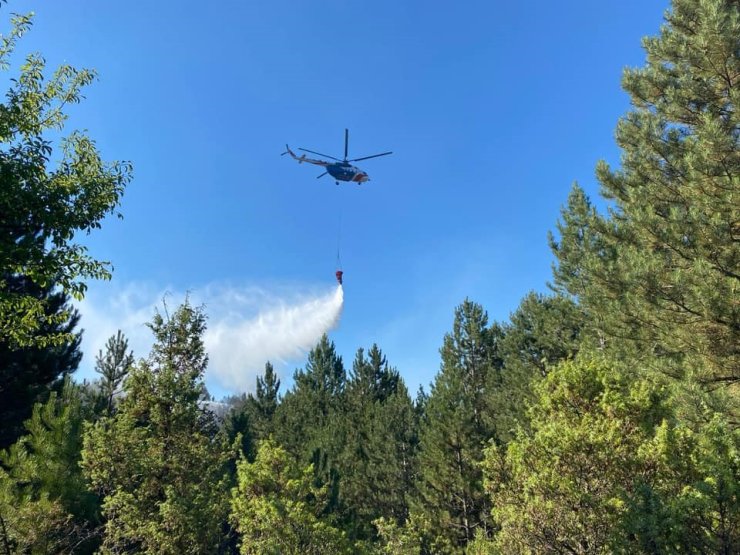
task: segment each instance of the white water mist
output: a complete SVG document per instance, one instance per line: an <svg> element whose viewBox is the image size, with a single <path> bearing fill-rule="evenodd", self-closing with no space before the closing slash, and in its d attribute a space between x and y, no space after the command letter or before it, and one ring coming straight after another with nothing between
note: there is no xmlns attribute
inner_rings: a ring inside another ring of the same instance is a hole
<svg viewBox="0 0 740 555"><path fill-rule="evenodd" d="M266 308L249 320L222 320L218 322L211 321L205 336L205 344L210 356L209 374L230 390L243 392L254 388L255 376L261 374L268 359L278 366L301 358L316 344L323 334L331 330L338 324L343 305L343 288L339 286L325 295L303 298L288 304L280 302Z"/></svg>

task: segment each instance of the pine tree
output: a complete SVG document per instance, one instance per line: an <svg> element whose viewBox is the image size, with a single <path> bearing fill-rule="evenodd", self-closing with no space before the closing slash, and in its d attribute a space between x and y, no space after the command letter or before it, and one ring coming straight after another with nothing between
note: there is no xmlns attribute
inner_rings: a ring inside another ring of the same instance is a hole
<svg viewBox="0 0 740 555"><path fill-rule="evenodd" d="M718 415L697 432L677 422L673 413L669 389L654 379L602 359L561 362L536 387L537 401L532 410L531 431L521 430L505 450L495 444L487 449L484 467L488 492L492 495L493 515L500 530L495 538L496 552L511 553L545 552L566 553L731 553L740 540L740 518L738 450L740 446L740 431L734 430Z"/></svg>
<svg viewBox="0 0 740 555"><path fill-rule="evenodd" d="M240 553L245 555L280 554L293 555L358 553L350 548L350 544L343 533L318 516L322 513L327 502L328 492L326 487L317 487L314 483L314 469L309 465L301 471L296 468L287 452L269 439L260 444L255 461L241 460L238 465L238 486L232 490L232 518L240 538Z"/></svg>
<svg viewBox="0 0 740 555"><path fill-rule="evenodd" d="M376 533L373 521L381 517L402 525L408 515L408 494L412 489L416 471L415 459L418 433L413 405L406 388L397 370L389 366L385 357L377 345L372 345L366 358L364 349L358 349L347 386L345 412L342 420L344 440L339 462L341 512L351 539L372 540Z"/></svg>
<svg viewBox="0 0 740 555"><path fill-rule="evenodd" d="M339 434L347 377L341 357L337 355L334 345L325 334L315 348L310 351L305 370L297 370L294 375L294 387L286 393L276 411L275 417L277 422L276 433L276 440L303 463L314 462L316 471L332 474L336 457L341 447L342 439Z"/></svg>
<svg viewBox="0 0 740 555"><path fill-rule="evenodd" d="M95 371L101 375L99 386L99 392L103 402L105 411L109 416L112 412L114 396L120 393L120 386L134 364L133 352L128 350L128 341L119 329L117 334L109 338L106 344L106 352L99 351L96 360Z"/></svg>
<svg viewBox="0 0 740 555"><path fill-rule="evenodd" d="M740 374L740 303L738 299L740 252L740 205L737 198L740 167L738 103L740 72L740 7L735 0L675 0L659 36L643 40L648 59L644 68L625 70L622 85L631 96L633 108L618 124L616 136L622 151L621 169L615 170L603 161L596 166L602 193L612 204L607 216L598 215L581 190L575 187L559 226L560 237L552 242L558 262L555 274L556 285L578 298L604 345L633 357L651 354L654 368L678 378L695 377L712 389L725 385L736 392Z"/></svg>
<svg viewBox="0 0 740 555"><path fill-rule="evenodd" d="M103 513L106 519L103 548L113 552L132 549L144 553L214 553L224 540L222 530L228 511L228 481L227 462L230 455L223 434L219 432L213 415L200 406L207 358L202 338L205 328L205 314L187 301L171 315L157 312L150 326L156 340L149 358L133 369L124 385L124 395L115 414L99 421L86 432L83 453L83 465L86 475L97 492L103 496Z"/></svg>
<svg viewBox="0 0 740 555"><path fill-rule="evenodd" d="M258 376L256 380L256 391L254 396L250 395L246 403L250 406L249 412L252 418L254 433L258 439L265 439L271 435L273 427L273 418L278 406L279 400L278 396L280 385L280 381L277 376L271 363L267 362L265 366L265 371L263 376Z"/></svg>
<svg viewBox="0 0 740 555"><path fill-rule="evenodd" d="M348 386L348 394L356 398L366 399L372 402L377 401L383 402L391 395L396 392L400 377L397 370L389 367L386 358L375 343L369 350L366 358L363 349L358 350L352 369Z"/></svg>
<svg viewBox="0 0 740 555"><path fill-rule="evenodd" d="M489 387L490 392L489 417L497 439L505 444L519 426L527 426L526 408L534 399L533 385L545 377L550 368L562 360L574 357L581 347L581 330L584 325L584 315L578 306L570 299L559 295L552 296L530 293L524 297L508 322L502 328L497 344L502 366L501 372L492 374L493 380Z"/></svg>
<svg viewBox="0 0 740 555"><path fill-rule="evenodd" d="M235 445L237 451L248 460L253 461L256 454L256 446L259 439L255 430L257 426L253 424L252 419L254 418L253 411L249 410L249 399L245 394L240 396L228 398L226 403L232 407L226 414L223 425L223 430L227 437L230 444ZM230 475L236 477L236 460L229 462Z"/></svg>
<svg viewBox="0 0 740 555"><path fill-rule="evenodd" d="M456 309L452 333L446 335L442 349L442 367L435 380L428 400L420 435L419 469L419 511L427 517L433 533L444 538L457 549L463 548L475 535L477 530L490 531L490 503L483 490L480 463L483 458L483 448L494 437L487 411L489 385L492 381L491 375L500 371L500 360L495 350L497 329L488 328L488 316L479 304L466 300Z"/></svg>
<svg viewBox="0 0 740 555"><path fill-rule="evenodd" d="M31 418L25 424L25 435L6 451L0 451L0 553L91 553L98 543L99 505L97 497L88 491L79 465L84 420L92 415L92 409L85 405L83 391L67 378L59 394L52 392L46 402L35 404Z"/></svg>
<svg viewBox="0 0 740 555"><path fill-rule="evenodd" d="M30 417L34 404L46 400L50 391L59 389L66 376L72 374L77 368L82 356L80 350L81 334L75 331L79 320L79 313L68 305L69 297L60 292L52 292L53 286L39 287L29 280L20 276L13 276L5 279L5 286L8 290L38 299L45 309L44 323L34 332L40 335L71 337L71 340L54 345L21 347L11 343L5 338L0 338L0 425L0 449L8 447L17 440L24 431L23 422ZM66 320L59 317L64 314L70 316Z"/></svg>
<svg viewBox="0 0 740 555"><path fill-rule="evenodd" d="M280 382L271 363L267 361L264 375L256 377L256 392L237 396L228 397L225 401L231 408L226 417L224 428L229 438L232 442L241 436L241 452L248 460L253 461L256 454L257 443L272 436L275 426L273 420L279 401L279 392Z"/></svg>

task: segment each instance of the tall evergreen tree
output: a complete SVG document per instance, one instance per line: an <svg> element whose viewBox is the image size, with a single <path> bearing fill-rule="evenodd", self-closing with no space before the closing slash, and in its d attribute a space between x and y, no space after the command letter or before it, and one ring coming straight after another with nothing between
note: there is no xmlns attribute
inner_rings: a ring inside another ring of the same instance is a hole
<svg viewBox="0 0 740 555"><path fill-rule="evenodd" d="M385 357L377 345L372 345L366 357L363 349L358 350L348 382L342 436L344 440L339 464L341 512L351 538L365 540L375 538L374 520L384 518L402 524L408 515L408 495L412 488L416 469L415 460L418 438L414 408L404 383L396 369L389 366Z"/></svg>
<svg viewBox="0 0 740 555"><path fill-rule="evenodd" d="M6 448L16 441L23 432L23 422L30 417L34 404L46 400L50 391L59 389L65 378L76 370L82 356L80 350L81 334L75 331L79 318L78 312L69 306L67 296L60 292L52 292L52 286L40 287L24 277L15 276L5 279L5 287L14 291L23 291L23 295L33 296L42 302L46 314L45 321L35 332L41 335L62 336L72 339L54 345L21 347L10 342L4 337L0 338L0 422L0 449ZM68 314L69 318L63 321L57 317L62 314Z"/></svg>
<svg viewBox="0 0 740 555"><path fill-rule="evenodd" d="M279 401L278 397L280 382L271 363L266 362L264 375L256 377L256 392L227 398L225 402L232 407L226 416L225 429L231 441L241 435L241 449L243 456L252 462L256 454L256 443L271 437L275 428L273 420ZM232 469L236 473L236 466Z"/></svg>
<svg viewBox="0 0 740 555"><path fill-rule="evenodd" d="M568 298L560 295L547 296L531 292L524 297L508 323L504 325L498 344L502 367L501 372L492 374L493 382L490 387L490 407L488 415L498 440L506 443L518 427L527 425L527 407L535 399L533 385L545 377L550 368L562 360L575 356L581 345L581 330L584 324L584 316L578 305Z"/></svg>
<svg viewBox="0 0 740 555"><path fill-rule="evenodd" d="M263 376L258 376L256 383L256 393L255 397L257 406L261 414L269 419L273 416L278 404L278 397L280 382L275 372L272 364L268 361L265 366L265 371Z"/></svg>
<svg viewBox="0 0 740 555"><path fill-rule="evenodd" d="M343 409L347 378L342 359L336 352L334 345L325 334L315 348L310 351L305 370L297 370L294 375L294 387L286 393L278 407L275 417L277 421L276 438L291 454L303 462L313 462L317 472L331 474L342 444L340 420Z"/></svg>
<svg viewBox="0 0 740 555"><path fill-rule="evenodd" d="M250 395L247 402L251 407L250 413L252 416L254 432L257 438L262 439L269 437L272 432L273 426L273 418L279 402L279 395L280 382L271 363L266 362L264 376L258 376L256 380L256 389L254 397Z"/></svg>
<svg viewBox="0 0 740 555"><path fill-rule="evenodd" d="M695 377L711 388L727 385L737 401L737 383L740 379L740 303L738 299L740 256L740 205L737 198L740 167L738 102L740 71L740 6L736 0L674 0L659 36L643 40L648 59L644 68L625 70L622 84L632 99L633 109L618 123L616 137L622 152L621 169L615 170L603 161L596 166L602 194L613 203L607 216L598 215L580 189L574 189L559 225L560 238L551 241L559 263L555 271L556 284L579 299L607 347L629 352L630 358L651 353L658 369L677 377Z"/></svg>
<svg viewBox="0 0 740 555"><path fill-rule="evenodd" d="M489 328L487 315L481 306L467 299L455 311L453 331L445 336L441 351L442 367L435 379L426 407L425 415L420 434L419 470L419 510L427 516L434 533L444 537L456 549L462 549L475 535L477 530L489 531L490 527L490 503L483 490L480 463L483 459L483 448L494 436L487 413L488 393L492 374L500 371L500 361L495 348L499 328Z"/></svg>
<svg viewBox="0 0 740 555"><path fill-rule="evenodd" d="M223 541L222 528L227 519L228 509L227 445L212 415L198 404L203 392L202 382L207 360L202 337L205 329L205 315L187 301L171 315L156 313L150 327L156 339L149 358L133 369L124 385L124 395L117 410L112 416L102 419L86 431L83 453L83 468L93 487L104 497L103 512L106 519L104 547L110 551L133 550L144 553L215 553Z"/></svg>
<svg viewBox="0 0 740 555"><path fill-rule="evenodd" d="M7 450L0 452L0 553L91 553L99 543L99 502L97 497L88 490L79 465L84 420L92 415L92 408L85 404L83 391L67 378L59 393L53 391L46 402L35 404L31 418L25 424L25 434Z"/></svg>
<svg viewBox="0 0 740 555"><path fill-rule="evenodd" d="M253 415L253 411L249 410L249 398L245 395L231 397L227 399L227 404L231 407L226 413L222 429L228 438L229 443L233 444L237 442L235 446L237 451L244 457L250 461L254 460L256 453L257 435L255 431L256 426L252 423ZM236 460L229 462L229 470L232 476L236 477Z"/></svg>
<svg viewBox="0 0 740 555"><path fill-rule="evenodd" d="M101 375L99 386L99 391L104 409L109 415L113 412L113 397L121 392L121 385L134 363L133 352L128 350L128 341L119 329L117 334L107 339L105 355L101 349L96 358L95 371Z"/></svg>
<svg viewBox="0 0 740 555"><path fill-rule="evenodd" d="M348 395L357 399L366 399L372 402L377 401L383 402L392 394L396 392L400 377L396 369L389 367L387 359L375 343L369 350L366 358L364 349L359 349L354 360L348 384Z"/></svg>

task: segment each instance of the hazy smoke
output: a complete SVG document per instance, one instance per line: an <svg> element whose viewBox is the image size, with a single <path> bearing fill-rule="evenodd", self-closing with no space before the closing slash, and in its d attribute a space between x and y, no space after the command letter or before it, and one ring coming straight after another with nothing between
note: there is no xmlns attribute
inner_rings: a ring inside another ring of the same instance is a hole
<svg viewBox="0 0 740 555"><path fill-rule="evenodd" d="M289 303L277 301L271 306L262 307L259 313L251 319L245 320L236 313L239 307L232 307L233 318L222 319L216 322L212 320L205 335L206 348L210 355L209 374L227 388L234 391L245 391L254 389L255 376L261 374L268 359L278 366L288 361L300 359L316 344L322 335L338 324L343 304L343 289L339 285L336 290L322 296L299 299Z"/></svg>

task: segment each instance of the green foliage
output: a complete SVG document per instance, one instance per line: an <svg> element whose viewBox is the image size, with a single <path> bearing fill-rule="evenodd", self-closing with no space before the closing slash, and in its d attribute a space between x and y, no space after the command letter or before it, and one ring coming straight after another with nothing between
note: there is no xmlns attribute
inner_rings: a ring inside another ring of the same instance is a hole
<svg viewBox="0 0 740 555"><path fill-rule="evenodd" d="M373 522L378 531L379 540L377 544L377 553L385 555L417 555L424 553L442 552L451 546L445 545L435 545L436 549L427 549L428 538L424 531L431 528L430 522L417 513L411 513L408 520L401 526L392 519L380 518Z"/></svg>
<svg viewBox="0 0 740 555"><path fill-rule="evenodd" d="M101 375L99 386L100 399L105 411L108 415L112 414L114 397L121 392L120 387L134 363L133 351L128 351L128 341L119 329L117 334L109 338L106 344L106 352L100 351L96 358L95 371Z"/></svg>
<svg viewBox="0 0 740 555"><path fill-rule="evenodd" d="M740 75L740 6L736 0L675 0L659 37L646 39L647 67L626 70L623 81L634 107L618 124L617 140L623 154L619 170L600 162L596 171L610 210L600 215L577 185L572 190L551 244L557 258L553 296L527 294L507 323L490 325L483 307L468 300L459 306L441 350L442 365L428 396L420 388L415 403L378 346L358 350L349 378L333 343L324 335L282 400L274 368L267 362L254 395L241 396L223 426L202 405L207 357L203 342L205 315L187 301L172 314L156 312L150 327L156 339L149 358L136 366L120 331L96 358L104 416L94 415L81 390L69 384L35 407L21 439L19 422L79 362L77 316L66 302L85 293L85 279L108 277L108 264L92 258L74 236L97 229L105 216L115 213L131 171L127 163L104 164L90 139L76 132L61 141L61 161L50 169L51 136L64 128L64 105L78 102L95 73L64 66L46 80L42 56L29 55L0 108L0 448L15 443L0 455L0 553L132 552L182 554L239 551L246 554L300 553L469 554L522 553L736 553L740 544L740 432L738 428L740 231L737 80ZM0 38L0 66L5 70L17 42L32 22L28 16L15 16L11 33Z"/></svg>
<svg viewBox="0 0 740 555"><path fill-rule="evenodd" d="M104 217L115 212L125 186L130 179L131 167L126 163L107 164L101 159L93 141L82 133L74 132L60 141L61 158L55 168L48 168L53 144L46 136L62 130L66 121L65 106L77 103L82 99L81 90L95 79L95 72L63 65L47 80L45 76L45 61L40 54L31 54L26 59L0 107L0 254L0 338L13 348L33 346L44 347L68 343L74 339L70 332L54 327L68 321L72 313L67 309L52 313L45 298L10 288L10 280L20 275L41 289L56 285L65 293L79 299L85 295L85 279L109 278L108 264L91 258L84 245L74 242L75 233L88 233L97 228ZM17 15L12 18L12 31L0 38L0 68L8 70L10 58L18 41L31 26L31 15Z"/></svg>
<svg viewBox="0 0 740 555"><path fill-rule="evenodd" d="M499 555L500 552L497 548L494 542L481 531L477 531L476 535L472 541L468 543L465 553L468 555Z"/></svg>
<svg viewBox="0 0 740 555"><path fill-rule="evenodd" d="M232 408L226 416L224 427L228 436L231 441L236 440L240 443L239 447L243 456L250 460L254 460L256 445L259 441L272 437L275 426L273 419L279 403L279 392L280 382L271 363L266 362L264 376L258 376L256 380L256 394L244 394L227 398L226 401ZM237 468L233 468L234 475Z"/></svg>
<svg viewBox="0 0 740 555"><path fill-rule="evenodd" d="M496 347L501 332L497 326L489 328L486 314L480 305L467 300L456 309L452 333L446 335L442 349L442 367L434 382L426 407L420 435L419 470L419 512L425 515L435 533L457 548L461 548L474 537L477 529L489 530L490 526L490 510L489 501L483 490L480 463L483 458L483 448L493 434L487 414L489 386L496 381L495 376L501 369Z"/></svg>
<svg viewBox="0 0 740 555"><path fill-rule="evenodd" d="M399 526L393 519L378 518L373 523L378 531L378 535L380 540L377 552L386 555L394 555L419 554L422 548L419 536L411 531L411 526Z"/></svg>
<svg viewBox="0 0 740 555"><path fill-rule="evenodd" d="M632 389L616 369L605 364L565 362L551 372L538 389L538 402L531 416L532 435L521 434L505 451L491 445L486 454L487 488L492 497L495 518L501 529L496 539L504 552L606 552L611 544L623 504L620 495L623 484L629 484L641 469L634 455L642 444L650 440L654 429L668 413L665 406L667 393L644 382L635 382Z"/></svg>
<svg viewBox="0 0 740 555"><path fill-rule="evenodd" d="M224 400L226 404L232 407L227 412L224 419L223 430L227 437L228 437L229 443L233 443L238 453L250 460L253 460L256 453L256 438L255 427L252 422L253 415L252 408L249 403L250 397L243 393L243 395L230 397ZM236 460L230 462L230 473L236 477Z"/></svg>
<svg viewBox="0 0 740 555"><path fill-rule="evenodd" d="M626 499L627 512L622 522L623 534L630 542L622 540L616 547L623 552L637 552L648 553L676 551L691 553L733 553L740 545L740 430L729 425L723 417L717 414L697 431L685 426L673 426L665 421L656 431L655 439L639 454L655 462L655 480L651 483L641 483Z"/></svg>
<svg viewBox="0 0 740 555"><path fill-rule="evenodd" d="M6 280L8 290L37 297L44 305L48 317L36 332L42 335L54 335L61 334L73 338L69 341L52 346L40 347L36 346L20 347L15 346L4 338L0 338L0 422L0 449L8 447L17 440L24 431L23 422L30 417L35 403L45 401L51 389L59 389L64 377L75 371L83 354L79 350L81 335L73 331L78 324L79 314L67 304L68 297L62 293L52 291L52 287L40 288L22 276L15 276ZM69 320L59 320L56 316L65 313L69 314Z"/></svg>
<svg viewBox="0 0 740 555"><path fill-rule="evenodd" d="M493 500L493 515L500 530L496 538L496 547L506 553L570 552L583 553L621 552L632 553L725 551L738 542L738 495L740 434L730 431L717 414L711 424L698 433L674 421L668 388L601 360L560 363L537 388L538 402L531 411L531 433L521 432L505 451L494 445L487 448L485 461L486 487Z"/></svg>
<svg viewBox="0 0 740 555"><path fill-rule="evenodd" d="M280 385L280 381L277 376L271 363L267 362L265 366L265 371L263 376L257 376L255 401L257 412L266 422L271 421L278 404L278 394Z"/></svg>
<svg viewBox="0 0 740 555"><path fill-rule="evenodd" d="M545 377L550 367L565 359L574 357L580 346L580 330L583 319L578 306L570 299L560 296L547 296L535 293L530 293L523 298L515 312L511 315L509 323L504 326L504 335L500 342L500 350L507 372L511 371L511 367L518 364L531 368L530 373Z"/></svg>
<svg viewBox="0 0 740 555"><path fill-rule="evenodd" d="M416 512L412 509L406 522L401 526L394 521L383 518L375 520L374 524L378 530L379 539L376 543L376 552L385 555L434 555L459 551L449 538L439 532L432 520L425 514ZM478 530L476 534L476 538L480 535L486 536L484 531Z"/></svg>
<svg viewBox="0 0 740 555"><path fill-rule="evenodd" d="M279 399L278 397L280 382L271 363L267 362L265 366L265 371L263 376L258 376L256 382L256 391L254 396L251 395L247 398L246 407L252 423L251 427L257 439L264 439L270 436L273 430L273 419L278 406Z"/></svg>
<svg viewBox="0 0 740 555"><path fill-rule="evenodd" d="M491 420L490 424L498 441L505 443L509 441L517 428L528 426L526 409L534 400L533 386L545 377L551 367L563 360L574 357L582 346L581 331L585 323L583 313L573 301L560 295L549 296L531 293L524 297L508 323L502 325L502 332L497 343L502 366L501 371L490 375L493 381L489 385L489 405L487 415Z"/></svg>
<svg viewBox="0 0 740 555"><path fill-rule="evenodd" d="M386 358L375 343L370 349L366 358L363 348L358 350L353 366L348 387L348 396L357 401L365 399L371 402L383 402L391 395L395 393L401 380L397 370L389 368Z"/></svg>
<svg viewBox="0 0 740 555"><path fill-rule="evenodd" d="M374 519L383 518L401 524L408 516L408 496L412 489L416 473L415 457L418 441L414 408L403 381L395 368L390 368L385 357L377 345L372 345L366 358L363 348L358 350L347 387L342 436L344 440L338 464L340 478L339 499L346 528L353 539L375 539Z"/></svg>
<svg viewBox="0 0 740 555"><path fill-rule="evenodd" d="M46 403L35 405L32 417L25 423L27 433L7 451L0 452L0 549L4 553L48 553L89 552L96 544L99 507L97 497L87 490L79 465L83 422L90 412L83 403L83 395L79 387L66 380L60 396L53 391Z"/></svg>
<svg viewBox="0 0 740 555"><path fill-rule="evenodd" d="M560 238L551 242L559 262L555 272L556 284L578 298L607 346L628 359L653 354L653 367L676 378L696 378L709 387L728 386L737 399L737 384L740 379L740 304L738 298L740 255L740 204L737 199L740 158L738 154L738 76L740 72L740 6L732 0L675 0L659 36L644 39L648 62L644 68L625 70L623 85L632 98L633 108L618 124L616 136L622 151L621 169L615 170L603 161L596 167L603 195L613 203L607 216L598 215L578 187L573 191L559 227Z"/></svg>
<svg viewBox="0 0 740 555"><path fill-rule="evenodd" d="M294 375L294 387L286 393L276 411L275 416L276 425L275 438L295 458L305 464L312 462L318 478L326 483L337 482L337 460L343 444L341 420L344 412L345 392L347 377L341 357L337 355L334 345L325 334L315 348L311 350L305 370L297 370Z"/></svg>
<svg viewBox="0 0 740 555"><path fill-rule="evenodd" d="M150 325L156 340L149 359L133 369L124 385L124 395L115 414L87 427L83 452L83 468L93 486L103 497L103 513L106 519L103 548L109 552L133 549L143 553L214 553L223 541L222 528L228 513L228 476L226 464L231 453L222 433L218 432L212 415L200 407L198 402L203 392L202 378L207 364L202 338L205 328L205 315L186 301L173 315L157 313Z"/></svg>
<svg viewBox="0 0 740 555"><path fill-rule="evenodd" d="M244 459L238 463L238 486L232 490L232 519L241 538L240 553L258 555L269 554L302 555L334 553L357 553L351 547L344 534L319 517L324 511L329 493L326 487L315 487L314 482L314 470L310 465L301 471L294 464L286 451L270 440L265 440L260 446L255 461L251 463Z"/></svg>

